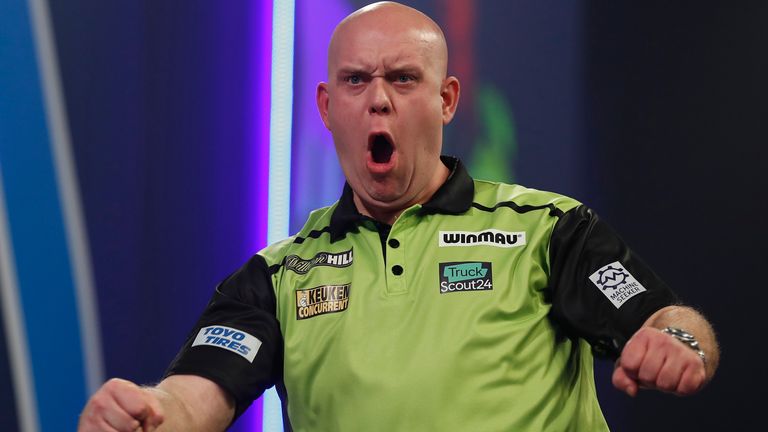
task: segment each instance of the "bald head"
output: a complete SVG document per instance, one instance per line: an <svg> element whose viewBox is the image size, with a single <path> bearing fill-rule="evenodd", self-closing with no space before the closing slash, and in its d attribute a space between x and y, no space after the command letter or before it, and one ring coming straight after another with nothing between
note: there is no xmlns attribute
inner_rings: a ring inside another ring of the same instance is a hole
<svg viewBox="0 0 768 432"><path fill-rule="evenodd" d="M448 54L446 41L442 30L433 20L423 13L413 8L395 2L385 1L371 4L352 13L339 23L333 33L328 50L328 65L329 75L336 69L340 50L359 41L363 34L375 34L381 38L392 38L406 36L418 42L425 56L429 59L436 71L441 77L445 77L447 73Z"/></svg>
<svg viewBox="0 0 768 432"><path fill-rule="evenodd" d="M447 62L447 49L444 35L437 24L421 12L394 2L381 2L360 9L343 20L334 31L328 51L328 82L319 82L316 97L318 109L325 126L331 131L339 159L346 178L354 193L355 204L361 213L391 224L403 210L415 204L426 202L448 176L448 168L440 161L443 127L453 119L461 90L457 78L446 76Z"/></svg>

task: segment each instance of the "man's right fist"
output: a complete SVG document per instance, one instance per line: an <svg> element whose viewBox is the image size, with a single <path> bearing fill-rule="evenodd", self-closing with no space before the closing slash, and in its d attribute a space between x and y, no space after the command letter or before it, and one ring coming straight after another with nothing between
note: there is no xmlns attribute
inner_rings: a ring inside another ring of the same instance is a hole
<svg viewBox="0 0 768 432"><path fill-rule="evenodd" d="M138 430L145 432L154 431L164 420L162 407L156 396L149 389L144 389L130 381L114 378L106 382L90 399L81 414L78 428L78 432L106 431L133 432Z"/></svg>

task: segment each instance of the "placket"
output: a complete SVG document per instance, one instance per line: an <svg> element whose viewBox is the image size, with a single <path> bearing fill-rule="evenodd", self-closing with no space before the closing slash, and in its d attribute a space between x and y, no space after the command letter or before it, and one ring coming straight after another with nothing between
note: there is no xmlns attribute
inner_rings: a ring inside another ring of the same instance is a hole
<svg viewBox="0 0 768 432"><path fill-rule="evenodd" d="M416 270L413 266L409 266L405 258L405 251L409 234L415 224L416 212L420 206L415 206L403 212L393 225L388 236L386 246L387 250L385 268L387 284L387 294L392 295L398 295L408 293L408 288L409 273Z"/></svg>

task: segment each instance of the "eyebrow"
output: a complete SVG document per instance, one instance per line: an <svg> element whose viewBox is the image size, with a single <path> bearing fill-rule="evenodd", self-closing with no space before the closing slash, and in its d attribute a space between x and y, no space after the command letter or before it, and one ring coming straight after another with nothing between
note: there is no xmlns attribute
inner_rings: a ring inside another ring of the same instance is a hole
<svg viewBox="0 0 768 432"><path fill-rule="evenodd" d="M405 64L389 67L384 71L383 76L387 76L396 73L407 73L417 75L423 73L424 68L411 63L403 63ZM367 66L347 66L338 68L337 76L339 77L351 74L372 75Z"/></svg>
<svg viewBox="0 0 768 432"><path fill-rule="evenodd" d="M338 69L337 75L359 74L370 74L370 72L364 67L343 67Z"/></svg>

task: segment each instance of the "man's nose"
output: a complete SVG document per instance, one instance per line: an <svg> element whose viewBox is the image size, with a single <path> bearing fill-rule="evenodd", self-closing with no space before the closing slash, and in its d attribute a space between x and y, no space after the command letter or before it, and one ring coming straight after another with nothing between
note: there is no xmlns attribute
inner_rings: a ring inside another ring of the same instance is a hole
<svg viewBox="0 0 768 432"><path fill-rule="evenodd" d="M371 98L369 108L369 114L389 114L392 110L392 103L388 93L386 80L382 77L374 77L369 88L371 94Z"/></svg>

